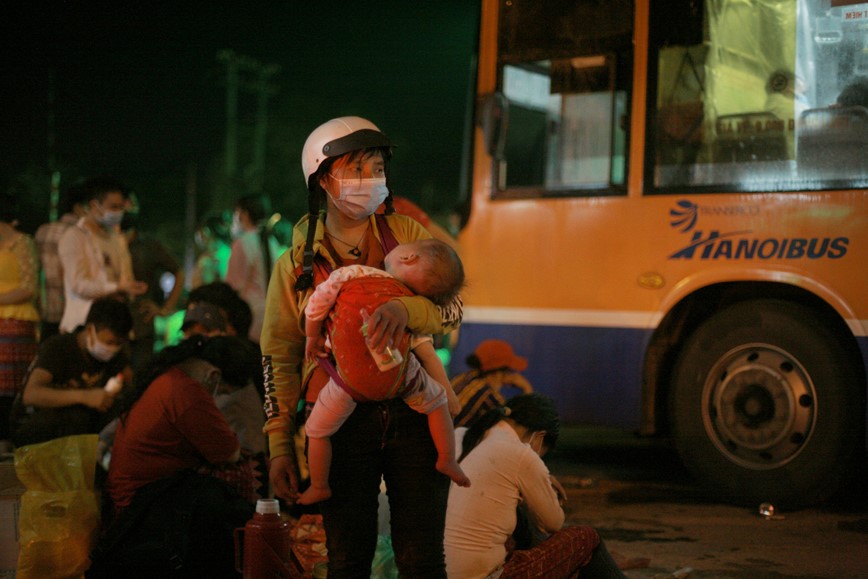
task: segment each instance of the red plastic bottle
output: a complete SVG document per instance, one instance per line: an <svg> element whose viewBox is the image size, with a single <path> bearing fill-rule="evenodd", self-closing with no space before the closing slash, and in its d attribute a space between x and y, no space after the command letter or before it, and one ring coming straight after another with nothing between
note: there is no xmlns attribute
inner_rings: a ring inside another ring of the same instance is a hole
<svg viewBox="0 0 868 579"><path fill-rule="evenodd" d="M244 579L287 578L296 576L290 568L290 525L280 517L278 500L274 499L258 499L256 507L256 511L253 517L244 528L235 529L236 570L242 573Z"/></svg>

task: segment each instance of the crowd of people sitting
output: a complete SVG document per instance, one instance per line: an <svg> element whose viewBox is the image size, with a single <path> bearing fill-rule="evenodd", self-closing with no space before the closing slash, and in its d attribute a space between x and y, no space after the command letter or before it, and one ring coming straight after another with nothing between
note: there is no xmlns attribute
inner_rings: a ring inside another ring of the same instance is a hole
<svg viewBox="0 0 868 579"><path fill-rule="evenodd" d="M228 496L238 497L236 522L243 525L257 499L268 495L261 363L253 327L261 313L268 273L284 248L266 226L271 210L264 195L251 195L238 200L234 214L246 224L246 232L268 244L270 255L257 254L242 232L232 235L228 219L208 216L197 230L196 241L201 251L189 285L179 261L161 242L138 231L138 203L121 182L109 177L96 177L69 188L61 198L61 219L40 226L33 237L17 229L19 199L7 191L0 200L0 438L2 453L78 435L99 435L97 485L104 493L102 516L104 530L118 524L130 526L130 513L154 492L152 482L191 472L197 481L216 481ZM160 336L155 321L175 315L183 318L178 336ZM231 533L213 533L214 526L207 524L188 533L205 541L228 537L231 553ZM103 557L90 571L116 573L115 559ZM213 557L200 558L190 549L191 565L216 564ZM116 537L110 553L124 553ZM173 282L167 288L160 281L167 273ZM126 533L127 541L134 545L136 532ZM233 570L233 562L223 561L217 565ZM197 511L209 505L197 497ZM258 295L247 290L252 285L259 288Z"/></svg>

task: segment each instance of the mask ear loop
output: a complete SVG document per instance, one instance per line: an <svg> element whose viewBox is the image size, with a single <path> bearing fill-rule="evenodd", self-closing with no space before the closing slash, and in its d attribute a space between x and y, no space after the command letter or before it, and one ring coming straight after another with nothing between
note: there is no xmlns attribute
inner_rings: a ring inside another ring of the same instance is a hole
<svg viewBox="0 0 868 579"><path fill-rule="evenodd" d="M382 154L385 163L384 170L384 174L386 178L386 184L388 195L384 201L385 207L385 215L390 215L394 213L393 198L393 193L389 184L390 182L389 176L390 170L391 149L385 147Z"/></svg>
<svg viewBox="0 0 868 579"><path fill-rule="evenodd" d="M528 444L532 447L531 448L536 454L540 455L542 450L542 445L540 442L540 445L539 449L535 449L532 444ZM537 435L541 433L537 432L536 432L532 435L530 443L531 442L532 443L535 438L537 438Z"/></svg>
<svg viewBox="0 0 868 579"><path fill-rule="evenodd" d="M219 389L222 383L222 372L218 369L211 374L216 375L217 379L214 384L212 391L212 397L216 397Z"/></svg>

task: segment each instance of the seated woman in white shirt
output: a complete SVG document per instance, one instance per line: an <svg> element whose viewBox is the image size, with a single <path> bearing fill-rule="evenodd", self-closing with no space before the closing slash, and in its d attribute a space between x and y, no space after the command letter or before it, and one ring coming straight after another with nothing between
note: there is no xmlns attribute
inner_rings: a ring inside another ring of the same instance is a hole
<svg viewBox="0 0 868 579"><path fill-rule="evenodd" d="M478 419L468 428L456 428L456 441L461 467L473 482L471 487L451 486L448 501L444 543L448 576L466 579L522 576L573 577L581 568L583 577L624 577L609 555L596 532L590 527L562 527L565 517L561 505L566 498L563 488L549 472L541 457L556 444L559 432L559 419L552 400L544 395L535 393L517 396ZM509 552L509 545L517 526L519 506L542 541L528 549Z"/></svg>

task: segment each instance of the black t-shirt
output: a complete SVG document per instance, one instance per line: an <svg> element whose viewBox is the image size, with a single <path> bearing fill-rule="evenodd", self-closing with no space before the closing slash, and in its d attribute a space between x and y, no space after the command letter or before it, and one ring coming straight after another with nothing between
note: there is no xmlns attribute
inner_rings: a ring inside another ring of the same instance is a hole
<svg viewBox="0 0 868 579"><path fill-rule="evenodd" d="M118 374L129 364L128 356L123 350L106 363L98 360L78 346L77 335L85 329L79 328L75 333L52 336L40 345L37 354L28 371L25 384L36 367L52 374L50 387L63 390L102 388L109 378ZM65 407L49 408L26 406L22 400L23 391L16 396L10 416L13 440L17 446L39 442L68 435L96 433L117 414L112 409L105 414L80 404Z"/></svg>
<svg viewBox="0 0 868 579"><path fill-rule="evenodd" d="M75 333L52 336L39 347L37 355L28 371L28 376L37 367L50 373L53 377L51 386L58 389L78 389L103 387L109 378L121 372L128 364L127 355L122 351L107 362L99 361L78 346L77 340L78 334L84 329L79 329Z"/></svg>

